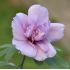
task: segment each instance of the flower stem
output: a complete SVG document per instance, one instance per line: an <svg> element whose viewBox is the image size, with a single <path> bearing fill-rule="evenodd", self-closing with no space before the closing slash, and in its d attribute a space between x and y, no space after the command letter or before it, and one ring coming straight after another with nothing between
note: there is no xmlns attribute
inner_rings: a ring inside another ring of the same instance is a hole
<svg viewBox="0 0 70 70"><path fill-rule="evenodd" d="M23 69L23 67L25 59L25 54L23 57L20 65L20 69Z"/></svg>

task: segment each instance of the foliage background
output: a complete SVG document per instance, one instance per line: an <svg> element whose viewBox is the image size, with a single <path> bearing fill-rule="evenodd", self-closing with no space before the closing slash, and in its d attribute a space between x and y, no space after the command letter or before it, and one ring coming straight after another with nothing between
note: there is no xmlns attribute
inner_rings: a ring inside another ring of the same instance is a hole
<svg viewBox="0 0 70 70"><path fill-rule="evenodd" d="M21 62L20 59L22 60L22 56L23 57L20 53L20 52L15 49L11 44L12 36L11 26L11 22L13 18L16 14L16 13L21 12L27 13L29 7L33 4L40 4L48 8L49 12L49 16L50 16L52 22L57 22L57 20L63 23L64 23L65 27L65 34L64 39L55 43L53 43L58 52L56 57L52 58L53 59L48 59L43 62L37 62L35 61L31 58L26 57L24 65L24 68L70 68L70 0L0 0L0 68L19 68Z"/></svg>

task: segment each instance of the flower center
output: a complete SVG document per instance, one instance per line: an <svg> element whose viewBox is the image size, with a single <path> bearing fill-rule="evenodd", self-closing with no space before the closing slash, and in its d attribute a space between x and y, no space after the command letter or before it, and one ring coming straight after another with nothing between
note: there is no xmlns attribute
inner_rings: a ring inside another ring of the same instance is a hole
<svg viewBox="0 0 70 70"><path fill-rule="evenodd" d="M25 29L25 31L24 33L26 37L30 42L35 43L37 42L44 39L45 38L49 28L49 25L46 24L45 22L44 24L40 24L40 25L34 25L34 24L32 24L26 27ZM45 24L45 25L44 25Z"/></svg>
<svg viewBox="0 0 70 70"><path fill-rule="evenodd" d="M36 41L30 37L28 38L27 39L27 40L34 44L36 44Z"/></svg>
<svg viewBox="0 0 70 70"><path fill-rule="evenodd" d="M43 39L45 34L43 31L38 28L35 29L34 28L31 34L31 36L27 37L28 41L32 42L34 44L39 41Z"/></svg>

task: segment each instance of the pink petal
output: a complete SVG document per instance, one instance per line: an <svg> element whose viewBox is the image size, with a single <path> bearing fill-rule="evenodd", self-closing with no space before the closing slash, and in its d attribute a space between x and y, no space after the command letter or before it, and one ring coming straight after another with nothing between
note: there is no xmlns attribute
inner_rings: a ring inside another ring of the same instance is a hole
<svg viewBox="0 0 70 70"><path fill-rule="evenodd" d="M37 53L36 57L34 57L35 60L42 61L46 59L47 57L46 53L44 53L39 47L37 50Z"/></svg>
<svg viewBox="0 0 70 70"><path fill-rule="evenodd" d="M54 47L49 43L47 44L48 50L47 54L46 52L48 58L54 57L56 55L56 51Z"/></svg>
<svg viewBox="0 0 70 70"><path fill-rule="evenodd" d="M48 23L49 17L48 16L48 12L47 8L44 7L40 5L33 5L29 8L28 13L28 19L30 23L35 23L36 24L37 22L37 25L45 22ZM32 20L32 21L31 22L31 20Z"/></svg>
<svg viewBox="0 0 70 70"><path fill-rule="evenodd" d="M37 43L37 53L36 57L33 58L39 61L42 61L46 59L46 58L50 58L55 56L56 55L56 51L53 47L49 42L42 42L40 43L41 42Z"/></svg>
<svg viewBox="0 0 70 70"><path fill-rule="evenodd" d="M64 36L64 25L60 23L52 23L50 24L51 28L50 26L50 31L49 31L47 39L52 42L52 41L59 40Z"/></svg>
<svg viewBox="0 0 70 70"><path fill-rule="evenodd" d="M32 34L32 30L33 32L34 25L32 25L28 23L29 25L27 28L26 32L24 33L26 37L30 37Z"/></svg>
<svg viewBox="0 0 70 70"><path fill-rule="evenodd" d="M24 31L23 33L24 28L23 30L24 25L27 23L27 15L26 15L22 13L20 13L16 14L17 15L13 18L12 25L12 29L14 38L20 40L24 40L25 36L24 38Z"/></svg>
<svg viewBox="0 0 70 70"><path fill-rule="evenodd" d="M43 52L47 52L49 48L47 47L48 43L45 39L44 41L37 42L37 44L36 44L39 48L43 50Z"/></svg>
<svg viewBox="0 0 70 70"><path fill-rule="evenodd" d="M37 51L34 45L31 43L27 41L21 41L13 39L12 42L14 46L15 44L16 49L17 49L24 55L31 57L35 57L37 53Z"/></svg>

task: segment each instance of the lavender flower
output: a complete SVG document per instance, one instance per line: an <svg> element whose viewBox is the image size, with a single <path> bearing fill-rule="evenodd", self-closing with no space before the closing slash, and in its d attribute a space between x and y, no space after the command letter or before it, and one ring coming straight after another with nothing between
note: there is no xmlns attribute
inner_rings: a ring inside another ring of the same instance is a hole
<svg viewBox="0 0 70 70"><path fill-rule="evenodd" d="M17 48L20 52L21 51L22 54L33 58L39 61L42 61L46 59L46 58L50 58L55 56L56 55L56 51L54 47L51 43L52 42L58 40L59 40L63 37L64 33L64 25L60 23L52 23L50 22L47 8L44 7L40 5L33 5L29 8L28 13L28 15L27 15L23 13L17 13L15 17L13 18L12 25L13 38L12 42L14 46L15 44L16 50Z"/></svg>

